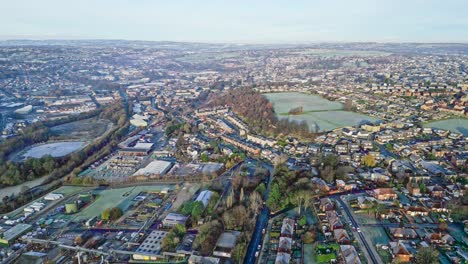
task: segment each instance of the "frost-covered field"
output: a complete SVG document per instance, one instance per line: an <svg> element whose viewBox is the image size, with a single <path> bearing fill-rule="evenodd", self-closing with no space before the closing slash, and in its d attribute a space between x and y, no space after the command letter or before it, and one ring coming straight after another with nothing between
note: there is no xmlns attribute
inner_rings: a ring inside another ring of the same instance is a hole
<svg viewBox="0 0 468 264"><path fill-rule="evenodd" d="M32 158L40 158L46 155L50 155L53 157L62 157L67 155L83 147L86 143L79 141L66 141L62 142L58 142L35 145L25 151L22 155L23 159Z"/></svg>
<svg viewBox="0 0 468 264"><path fill-rule="evenodd" d="M427 127L431 127L440 129L449 130L454 132L461 133L465 136L468 136L468 120L466 119L448 119L446 120L436 121L428 123L423 126Z"/></svg>
<svg viewBox="0 0 468 264"><path fill-rule="evenodd" d="M342 103L330 101L319 96L295 92L288 92L286 93L275 93L265 94L266 98L272 102L276 113L279 115L279 118L289 118L290 120L301 121L306 121L313 132L318 125L319 131L329 131L341 127L358 125L363 122L370 121L372 122L380 120L369 116L349 111L342 111ZM289 112L290 109L302 106L304 113L299 115L283 115Z"/></svg>

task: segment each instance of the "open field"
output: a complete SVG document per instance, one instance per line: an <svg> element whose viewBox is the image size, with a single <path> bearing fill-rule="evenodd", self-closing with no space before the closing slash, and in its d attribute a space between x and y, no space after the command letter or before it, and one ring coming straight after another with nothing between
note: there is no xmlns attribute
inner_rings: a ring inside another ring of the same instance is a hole
<svg viewBox="0 0 468 264"><path fill-rule="evenodd" d="M24 160L28 158L40 158L47 155L51 155L53 157L62 157L67 155L80 149L85 146L85 143L81 141L64 141L62 142L57 142L49 143L34 145L26 149L19 154L20 158Z"/></svg>
<svg viewBox="0 0 468 264"><path fill-rule="evenodd" d="M464 136L468 136L468 119L459 119L453 118L455 119L449 119L431 122L424 124L424 127L429 127L447 130L463 134Z"/></svg>
<svg viewBox="0 0 468 264"><path fill-rule="evenodd" d="M54 136L60 137L77 139L85 141L91 141L103 135L112 125L111 121L104 119L90 118L56 126L51 128L51 131Z"/></svg>
<svg viewBox="0 0 468 264"><path fill-rule="evenodd" d="M165 188L169 188L173 189L174 185L152 185L148 186L137 186L133 187L121 188L98 190L94 192L98 197L93 203L86 207L81 211L77 213L74 219L76 221L88 220L92 217L100 215L104 209L114 207L116 206L120 208L124 211L131 205L132 201L140 192L147 191L160 191Z"/></svg>
<svg viewBox="0 0 468 264"><path fill-rule="evenodd" d="M330 101L319 96L295 92L288 92L284 93L273 93L265 94L264 96L273 103L275 111L280 118L288 118L289 120L302 121L306 121L310 129L315 130L317 126L319 131L327 131L335 129L339 127L352 126L368 121L377 121L378 119L365 115L353 112L341 110L343 109L342 103ZM290 109L303 106L303 113L296 115L287 115Z"/></svg>
<svg viewBox="0 0 468 264"><path fill-rule="evenodd" d="M365 236L370 239L370 241L374 244L372 245L381 244L387 244L391 241L390 240L383 227L373 227L371 228L363 228L361 229Z"/></svg>
<svg viewBox="0 0 468 264"><path fill-rule="evenodd" d="M354 214L354 218L361 224L374 224L378 223L377 219L374 217L374 213L372 211L370 215L364 210L363 211L355 212Z"/></svg>

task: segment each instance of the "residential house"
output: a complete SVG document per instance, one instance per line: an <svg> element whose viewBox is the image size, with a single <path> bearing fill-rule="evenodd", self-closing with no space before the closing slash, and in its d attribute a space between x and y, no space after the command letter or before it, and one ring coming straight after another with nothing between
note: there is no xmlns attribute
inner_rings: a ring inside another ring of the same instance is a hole
<svg viewBox="0 0 468 264"><path fill-rule="evenodd" d="M341 221L336 212L337 211L332 210L326 212L326 216L330 230L332 231L336 229L341 229L344 227Z"/></svg>
<svg viewBox="0 0 468 264"><path fill-rule="evenodd" d="M413 239L417 237L417 234L414 229L408 228L389 228L389 232L390 234L393 238L402 239Z"/></svg>
<svg viewBox="0 0 468 264"><path fill-rule="evenodd" d="M351 243L351 240L346 230L344 229L335 229L334 231L333 229L333 234L334 238L338 244L347 244Z"/></svg>
<svg viewBox="0 0 468 264"><path fill-rule="evenodd" d="M321 211L329 211L334 209L334 205L330 198L326 197L327 198L321 198L320 200L320 204L319 206Z"/></svg>
<svg viewBox="0 0 468 264"><path fill-rule="evenodd" d="M361 264L361 262L359 258L359 256L354 246L350 245L340 245L340 256L342 257L343 263L348 264Z"/></svg>
<svg viewBox="0 0 468 264"><path fill-rule="evenodd" d="M440 245L450 245L454 243L455 242L454 238L449 235L450 234L434 233L428 233L425 238L425 239L428 243Z"/></svg>
<svg viewBox="0 0 468 264"><path fill-rule="evenodd" d="M415 206L410 206L406 208L406 213L411 216L427 216L429 215L429 211L424 208L425 207Z"/></svg>
<svg viewBox="0 0 468 264"><path fill-rule="evenodd" d="M398 197L396 193L390 188L378 188L380 189L375 189L371 192L373 197L379 200L392 200L397 198Z"/></svg>
<svg viewBox="0 0 468 264"><path fill-rule="evenodd" d="M393 257L399 261L402 262L410 262L413 257L413 255L410 251L410 246L405 243L401 241L396 241L398 242L391 242L389 243L391 252Z"/></svg>

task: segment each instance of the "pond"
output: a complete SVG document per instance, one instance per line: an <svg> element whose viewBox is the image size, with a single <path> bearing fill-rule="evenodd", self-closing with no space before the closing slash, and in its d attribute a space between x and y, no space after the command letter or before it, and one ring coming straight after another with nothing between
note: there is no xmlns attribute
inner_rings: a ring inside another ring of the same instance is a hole
<svg viewBox="0 0 468 264"><path fill-rule="evenodd" d="M305 120L313 132L316 128L320 131L329 131L341 127L358 125L367 122L372 122L380 120L366 115L348 111L344 111L341 103L328 100L320 96L296 92L286 92L284 93L269 93L263 95L273 104L275 112L276 112L279 118L286 118L300 122ZM293 115L288 115L288 113L292 108L302 107L303 112L301 114Z"/></svg>

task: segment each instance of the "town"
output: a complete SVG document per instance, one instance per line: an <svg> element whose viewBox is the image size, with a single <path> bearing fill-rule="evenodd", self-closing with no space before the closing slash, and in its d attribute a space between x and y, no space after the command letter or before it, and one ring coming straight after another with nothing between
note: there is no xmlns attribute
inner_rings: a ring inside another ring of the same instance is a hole
<svg viewBox="0 0 468 264"><path fill-rule="evenodd" d="M0 144L0 263L346 263L466 263L468 259L468 202L466 190L468 182L468 44L383 44L365 43L290 45L234 45L131 41L6 41L0 42L0 127L3 135Z"/></svg>

